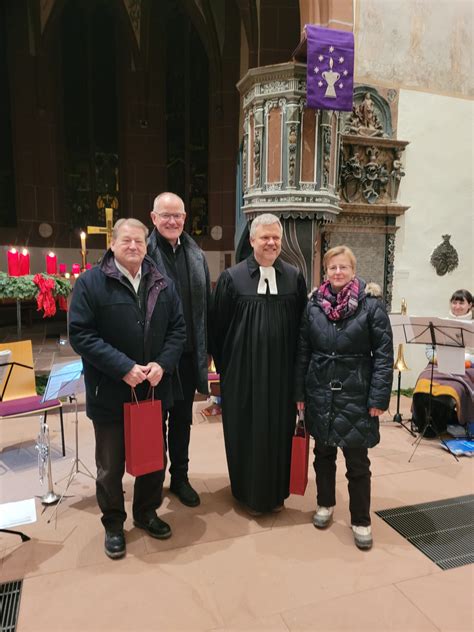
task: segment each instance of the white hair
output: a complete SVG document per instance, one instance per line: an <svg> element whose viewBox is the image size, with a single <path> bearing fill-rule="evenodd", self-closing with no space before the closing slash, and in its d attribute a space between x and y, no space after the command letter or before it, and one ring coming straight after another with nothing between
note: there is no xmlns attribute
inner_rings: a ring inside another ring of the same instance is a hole
<svg viewBox="0 0 474 632"><path fill-rule="evenodd" d="M278 224L280 228L281 233L283 233L283 228L279 218L275 215L270 213L264 213L257 216L252 222L250 228L250 239L254 238L256 230L260 225L267 225Z"/></svg>

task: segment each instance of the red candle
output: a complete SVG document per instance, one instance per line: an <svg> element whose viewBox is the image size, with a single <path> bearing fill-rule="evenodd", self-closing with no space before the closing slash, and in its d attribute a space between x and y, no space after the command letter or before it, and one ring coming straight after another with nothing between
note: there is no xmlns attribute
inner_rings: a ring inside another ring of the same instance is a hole
<svg viewBox="0 0 474 632"><path fill-rule="evenodd" d="M67 271L67 267L66 264L62 263L60 263L59 266L59 274L60 274L64 275Z"/></svg>
<svg viewBox="0 0 474 632"><path fill-rule="evenodd" d="M92 264L88 263L86 265L86 270L88 270L92 269Z"/></svg>
<svg viewBox="0 0 474 632"><path fill-rule="evenodd" d="M19 262L19 253L15 248L11 248L7 254L8 266L8 275L11 276L15 276L15 277L20 275Z"/></svg>
<svg viewBox="0 0 474 632"><path fill-rule="evenodd" d="M80 265L78 264L72 264L72 274L80 274L81 270Z"/></svg>
<svg viewBox="0 0 474 632"><path fill-rule="evenodd" d="M25 247L19 255L19 275L21 276L30 274L30 256L28 251Z"/></svg>
<svg viewBox="0 0 474 632"><path fill-rule="evenodd" d="M49 274L53 275L57 273L57 257L53 252L49 252L46 256L46 273Z"/></svg>

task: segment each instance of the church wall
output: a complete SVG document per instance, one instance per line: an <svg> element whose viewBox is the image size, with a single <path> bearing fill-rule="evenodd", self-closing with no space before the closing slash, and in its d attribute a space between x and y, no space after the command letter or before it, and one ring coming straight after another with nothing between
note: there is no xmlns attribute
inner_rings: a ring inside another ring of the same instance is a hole
<svg viewBox="0 0 474 632"><path fill-rule="evenodd" d="M356 80L361 83L373 83L390 87L402 87L448 95L465 96L474 95L474 76L472 70L473 5L471 0L399 0L395 2L375 0L357 0L356 11Z"/></svg>
<svg viewBox="0 0 474 632"><path fill-rule="evenodd" d="M472 175L474 166L472 153L474 104L468 100L406 90L400 90L398 136L411 141L405 152L406 175L400 187L399 202L411 207L404 216L398 219L399 228L396 238L393 302L394 311L399 309L401 298L406 298L409 314L447 316L449 299L454 290L464 287L473 292L474 267ZM459 257L459 266L452 272L440 277L430 263L431 252L441 243L443 234L449 234ZM403 374L404 385L414 384L419 371L425 364L424 347L420 345L406 345L406 360L412 371Z"/></svg>
<svg viewBox="0 0 474 632"><path fill-rule="evenodd" d="M472 290L473 269L472 180L473 165L472 148L472 128L473 104L469 99L474 93L474 76L472 70L472 39L473 13L471 0L400 0L393 2L374 0L357 0L355 28L356 54L355 82L399 89L398 120L392 122L398 139L409 141L404 158L406 174L401 183L398 202L411 208L396 220L400 230L396 233L392 309L399 312L402 297L407 300L409 314L447 316L448 302L453 291L462 287ZM430 262L431 253L441 243L443 234L449 234L459 256L458 269L439 277ZM414 386L418 373L426 364L423 345L405 345L405 357L411 370L403 374L403 387Z"/></svg>
<svg viewBox="0 0 474 632"><path fill-rule="evenodd" d="M12 140L15 171L17 228L2 228L2 242L50 246L59 242L68 243L68 232L64 223L64 214L61 202L61 180L58 168L58 146L60 109L56 98L58 70L58 51L53 47L41 50L34 38L29 39L27 28L28 23L26 2L20 0L8 5L7 19L8 39L7 45L10 80ZM38 228L43 221L53 225L53 234L47 240L39 235Z"/></svg>
<svg viewBox="0 0 474 632"><path fill-rule="evenodd" d="M153 27L154 36L147 42L149 58L152 63L133 66L130 48L126 45L126 36L122 26L121 40L122 44L119 48L119 111L120 115L119 136L121 163L121 201L120 216L132 215L150 226L149 214L152 208L154 197L166 189L166 145L165 64L165 25L160 18L159 7L153 2L150 19Z"/></svg>

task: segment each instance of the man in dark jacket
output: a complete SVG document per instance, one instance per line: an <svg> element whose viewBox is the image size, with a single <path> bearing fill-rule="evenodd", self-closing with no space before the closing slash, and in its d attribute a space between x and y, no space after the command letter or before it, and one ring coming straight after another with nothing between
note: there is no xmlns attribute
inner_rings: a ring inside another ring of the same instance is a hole
<svg viewBox="0 0 474 632"><path fill-rule="evenodd" d="M210 282L208 266L203 252L189 235L183 230L186 216L183 200L173 193L164 192L155 199L151 217L155 227L148 241L148 253L162 273L170 276L175 283L182 301L184 318L186 325L186 341L183 354L180 360L178 370L183 396L168 411L168 440L171 478L170 491L177 495L183 504L194 507L200 504L200 497L188 481L189 447L195 391L208 395L207 319L210 294Z"/></svg>
<svg viewBox="0 0 474 632"><path fill-rule="evenodd" d="M123 527L126 518L122 482L125 464L123 404L131 401L131 388L135 388L137 399L145 399L150 387L154 387L156 398L161 400L165 409L173 404L171 378L180 357L185 337L185 326L178 295L172 281L164 277L146 255L146 240L149 230L136 219L120 219L114 226L111 248L105 255L101 264L80 276L76 281L71 303L69 329L71 346L83 359L86 394L86 413L93 423L96 441L96 459L97 471L96 492L106 533L105 542L105 553L112 558L122 557L126 551ZM170 526L156 516L156 510L160 506L164 473L164 469L135 478L133 505L134 524L155 538L164 539L171 536Z"/></svg>

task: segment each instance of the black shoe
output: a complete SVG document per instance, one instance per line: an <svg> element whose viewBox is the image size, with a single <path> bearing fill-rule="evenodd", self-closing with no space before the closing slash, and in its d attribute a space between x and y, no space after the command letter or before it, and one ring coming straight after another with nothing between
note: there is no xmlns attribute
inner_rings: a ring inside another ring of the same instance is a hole
<svg viewBox="0 0 474 632"><path fill-rule="evenodd" d="M171 483L170 487L170 491L177 496L182 503L187 506L192 507L197 507L200 503L200 498L197 492L193 488L187 479L176 483Z"/></svg>
<svg viewBox="0 0 474 632"><path fill-rule="evenodd" d="M172 536L172 532L170 526L156 515L152 517L144 520L134 520L133 524L138 528L145 530L151 537L158 539L167 539Z"/></svg>
<svg viewBox="0 0 474 632"><path fill-rule="evenodd" d="M107 556L113 559L118 559L124 557L126 553L126 547L125 538L123 530L121 531L106 531L104 549Z"/></svg>

